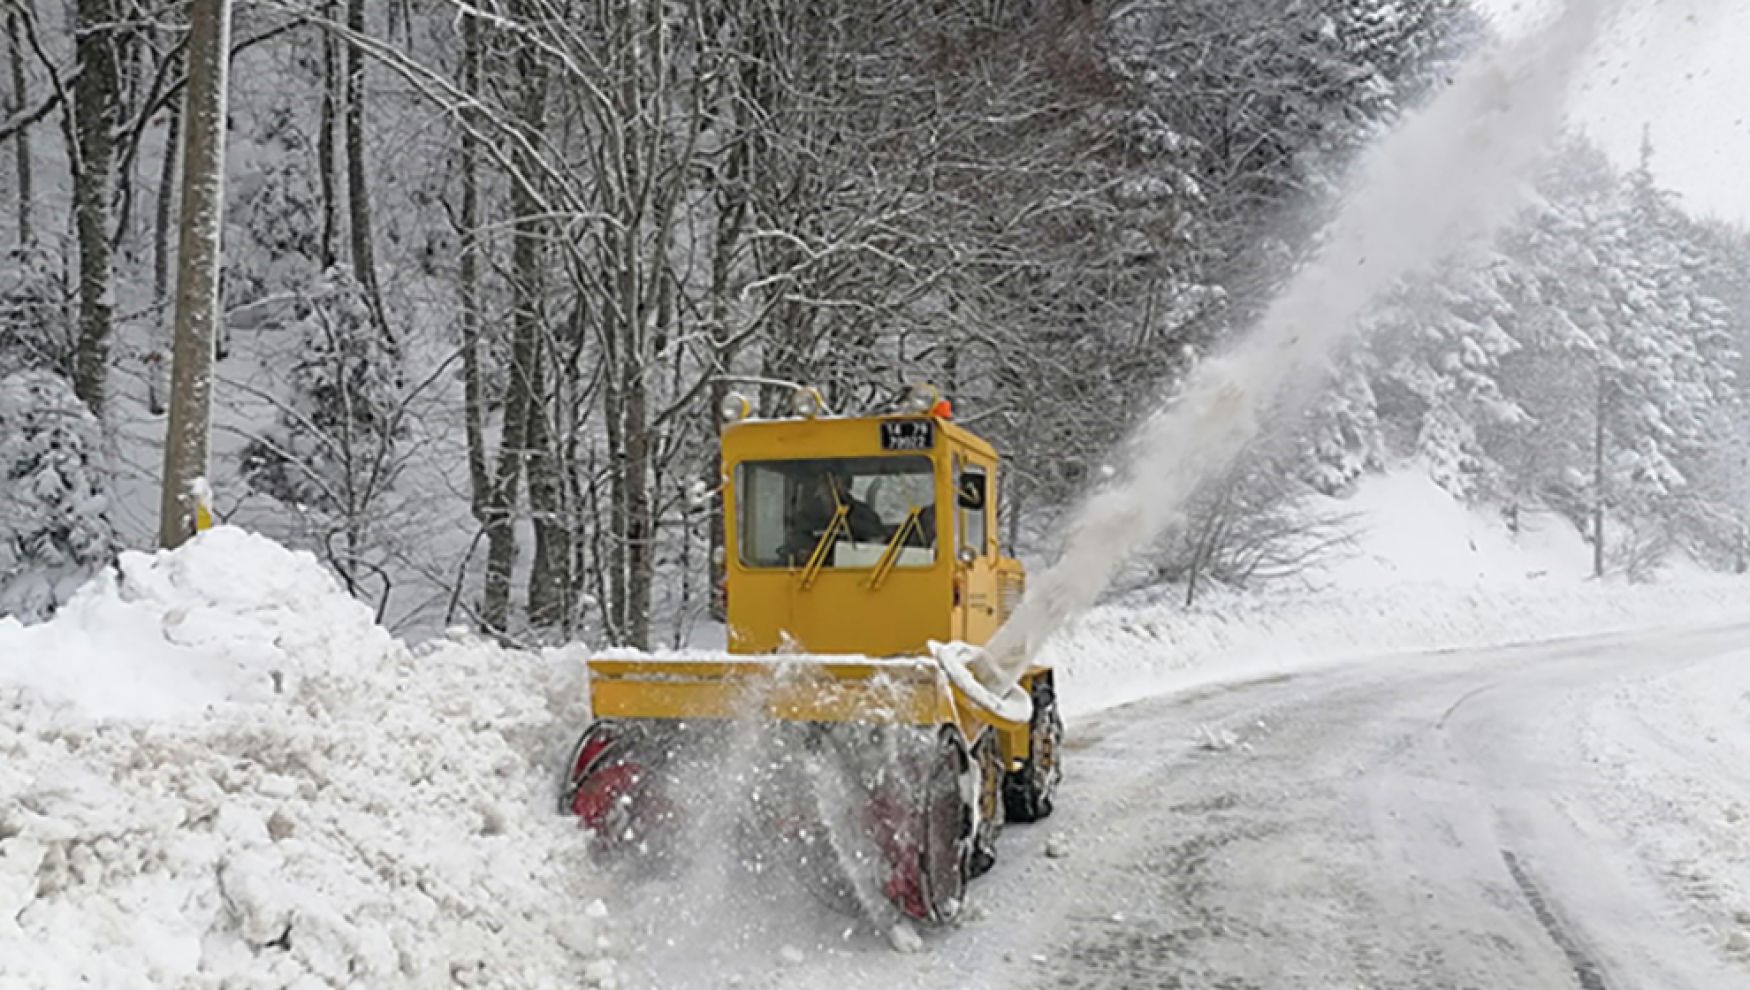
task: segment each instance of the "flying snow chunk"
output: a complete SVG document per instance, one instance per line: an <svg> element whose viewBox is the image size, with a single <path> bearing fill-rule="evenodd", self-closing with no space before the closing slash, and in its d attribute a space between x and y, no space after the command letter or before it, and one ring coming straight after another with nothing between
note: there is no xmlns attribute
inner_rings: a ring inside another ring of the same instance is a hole
<svg viewBox="0 0 1750 990"><path fill-rule="evenodd" d="M922 951L923 947L923 941L911 924L901 921L893 926L888 933L890 945L898 952L910 954Z"/></svg>
<svg viewBox="0 0 1750 990"><path fill-rule="evenodd" d="M1205 724L1198 727L1193 736L1193 741L1199 749L1212 752L1224 752L1235 748L1239 742L1239 737L1231 730L1223 727Z"/></svg>

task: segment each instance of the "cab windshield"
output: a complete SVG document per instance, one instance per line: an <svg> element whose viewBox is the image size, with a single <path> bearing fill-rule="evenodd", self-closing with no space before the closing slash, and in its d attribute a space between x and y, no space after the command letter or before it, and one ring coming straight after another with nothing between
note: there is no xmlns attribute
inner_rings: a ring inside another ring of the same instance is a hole
<svg viewBox="0 0 1750 990"><path fill-rule="evenodd" d="M874 568L894 536L904 529L893 567L927 567L935 561L936 534L932 461L922 456L886 456L878 457L743 462L735 469L740 561L749 567L803 567L831 528L833 536L825 548L823 568ZM844 520L835 528L832 522L842 506Z"/></svg>

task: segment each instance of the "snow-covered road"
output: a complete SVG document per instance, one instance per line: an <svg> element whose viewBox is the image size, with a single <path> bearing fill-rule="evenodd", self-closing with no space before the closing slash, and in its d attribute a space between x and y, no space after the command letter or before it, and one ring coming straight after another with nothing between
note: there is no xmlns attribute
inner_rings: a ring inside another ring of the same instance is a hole
<svg viewBox="0 0 1750 990"><path fill-rule="evenodd" d="M1097 713L1071 725L1069 775L1054 819L1005 832L997 870L975 885L969 920L912 955L896 954L871 933L804 901L777 912L743 911L739 894L680 924L671 913L644 919L630 935L642 962L625 975L667 986L822 987L1577 987L1750 988L1750 626L1589 638L1485 651L1406 656L1206 688Z"/></svg>

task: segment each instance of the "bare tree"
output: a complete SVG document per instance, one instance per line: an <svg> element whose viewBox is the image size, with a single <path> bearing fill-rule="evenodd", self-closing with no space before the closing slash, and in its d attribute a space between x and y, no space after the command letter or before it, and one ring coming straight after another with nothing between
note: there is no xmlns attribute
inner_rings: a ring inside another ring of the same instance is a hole
<svg viewBox="0 0 1750 990"><path fill-rule="evenodd" d="M153 270L154 301L161 304L168 299L170 258L169 239L173 209L175 203L178 151L181 141L182 117L182 104L174 101L167 111L165 145L166 149L160 163L155 210Z"/></svg>
<svg viewBox="0 0 1750 990"><path fill-rule="evenodd" d="M159 539L166 548L178 546L193 534L196 522L196 484L208 471L213 347L220 313L218 291L223 211L227 89L230 25L230 0L193 0L190 9L189 77L185 129L181 235L178 254L179 270L170 415L166 436Z"/></svg>
<svg viewBox="0 0 1750 990"><path fill-rule="evenodd" d="M21 39L20 19L32 15L32 0L18 0L19 10L8 10L5 20L7 39L7 49L11 65L10 80L12 93L11 108L14 114L23 115L28 108L29 94L25 66L25 55ZM18 202L16 219L19 245L27 245L33 240L32 219L32 191L31 144L28 126L20 126L14 138L14 155Z"/></svg>
<svg viewBox="0 0 1750 990"><path fill-rule="evenodd" d="M169 297L170 235L184 107L180 101L172 101L166 109L167 120L164 152L160 164L155 204L153 250L154 278L154 304L163 308ZM165 413L166 373L166 356L174 334L165 334L159 329L160 338L147 356L148 402L150 411L156 416ZM167 322L160 322L160 328L167 326ZM181 56L172 56L180 63Z"/></svg>
<svg viewBox="0 0 1750 990"><path fill-rule="evenodd" d="M364 117L366 97L366 81L363 52L358 42L348 43L345 59L344 129L351 254L354 276L369 300L380 332L387 337L390 333L383 309L375 262L369 187L367 176ZM346 0L347 27L354 37L364 36L366 28L364 0Z"/></svg>
<svg viewBox="0 0 1750 990"><path fill-rule="evenodd" d="M1172 539L1158 576L1184 581L1186 606L1193 604L1200 589L1210 581L1236 588L1301 576L1348 553L1355 543L1355 520L1350 514L1312 509L1305 501L1310 489L1270 458L1255 451L1200 493L1180 532Z"/></svg>
<svg viewBox="0 0 1750 990"><path fill-rule="evenodd" d="M103 410L115 305L110 199L113 191L114 137L119 118L121 96L118 83L116 29L119 12L115 0L77 0L75 15L75 47L79 73L74 81L73 116L67 131L80 265L79 295L80 303L79 333L74 372L74 391L100 418Z"/></svg>
<svg viewBox="0 0 1750 990"><path fill-rule="evenodd" d="M514 304L510 363L502 429L491 498L487 507L488 558L482 619L489 628L501 633L508 628L511 576L516 547L512 518L525 475L537 530L537 559L530 581L530 615L537 625L551 625L562 618L568 589L554 586L565 577L559 561L569 558L570 550L555 503L548 429L543 239L548 231L534 178L539 170L535 150L544 139L547 113L547 67L533 39L523 38L516 42L508 87L514 95L515 125L521 137L513 157L518 178L511 184L512 242L511 276ZM530 4L520 3L512 6L514 16L530 18ZM563 550L554 544L563 539Z"/></svg>
<svg viewBox="0 0 1750 990"><path fill-rule="evenodd" d="M336 174L334 135L342 82L337 61L337 43L332 32L324 30L321 39L321 69L322 89L318 119L317 162L321 216L318 265L325 272L336 264L337 259L338 191L335 184ZM332 21L334 10L333 0L323 3L322 15Z"/></svg>
<svg viewBox="0 0 1750 990"><path fill-rule="evenodd" d="M491 496L491 476L488 470L485 443L486 398L481 355L484 322L481 277L481 258L483 247L481 205L481 157L479 123L469 111L470 125L461 129L460 144L461 199L459 223L461 241L458 280L462 325L462 352L464 387L464 414L470 484L470 509L476 520L484 525ZM460 84L463 92L478 100L482 83L483 43L478 18L464 17L461 23L463 48Z"/></svg>
<svg viewBox="0 0 1750 990"><path fill-rule="evenodd" d="M549 225L538 217L540 203L527 183L515 183L511 192L517 239L513 252L513 276L517 306L513 327L512 391L523 391L524 449L529 505L535 529L535 546L529 579L528 612L531 623L539 629L559 630L570 617L572 533L562 501L560 471L549 405L549 325L546 316L545 238ZM519 122L529 136L545 136L548 124L549 77L543 59L527 44L519 46L515 63L520 83ZM523 173L533 174L533 162L524 162Z"/></svg>

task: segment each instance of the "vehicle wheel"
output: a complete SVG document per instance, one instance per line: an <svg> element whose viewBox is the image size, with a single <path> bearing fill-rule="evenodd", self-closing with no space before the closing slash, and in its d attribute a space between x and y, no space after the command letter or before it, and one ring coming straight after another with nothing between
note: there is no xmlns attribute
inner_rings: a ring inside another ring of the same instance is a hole
<svg viewBox="0 0 1750 990"><path fill-rule="evenodd" d="M964 892L970 866L975 794L966 786L972 769L972 761L958 730L948 726L940 733L929 767L924 791L920 872L929 922L946 923L956 918L964 901Z"/></svg>
<svg viewBox="0 0 1750 990"><path fill-rule="evenodd" d="M566 764L566 773L563 779L559 796L559 811L563 814L582 816L578 803L578 792L593 770L623 744L616 727L611 722L599 721L588 726L576 743Z"/></svg>
<svg viewBox="0 0 1750 990"><path fill-rule="evenodd" d="M973 765L977 771L977 814L968 872L970 877L981 876L993 867L997 854L997 840L1006 819L1003 794L1004 770L1000 748L994 731L986 730L973 750Z"/></svg>
<svg viewBox="0 0 1750 990"><path fill-rule="evenodd" d="M839 740L827 734L819 747L794 740L786 755L772 761L767 767L781 772L753 787L750 796L755 809L759 840L768 844L769 855L784 863L803 888L824 905L841 914L857 918L865 909L856 867L879 861L883 851L875 840L885 819L877 811L878 798L865 790L852 763L839 749Z"/></svg>
<svg viewBox="0 0 1750 990"><path fill-rule="evenodd" d="M1004 801L1007 820L1019 822L1034 822L1048 817L1053 809L1055 792L1062 776L1060 759L1063 727L1056 703L1053 682L1050 673L1042 673L1033 680L1031 687L1033 710L1029 733L1029 754L1022 767L1006 775L1004 782Z"/></svg>
<svg viewBox="0 0 1750 990"><path fill-rule="evenodd" d="M957 727L945 726L919 750L909 772L880 794L871 809L888 867L883 893L903 914L918 921L937 925L954 920L962 905L969 863L976 794L971 785L972 765L971 758Z"/></svg>
<svg viewBox="0 0 1750 990"><path fill-rule="evenodd" d="M597 721L587 729L573 749L560 798L560 812L578 817L583 825L597 834L599 851L639 846L650 849L650 840L674 829L679 810L658 784L667 747L643 733L608 721Z"/></svg>

